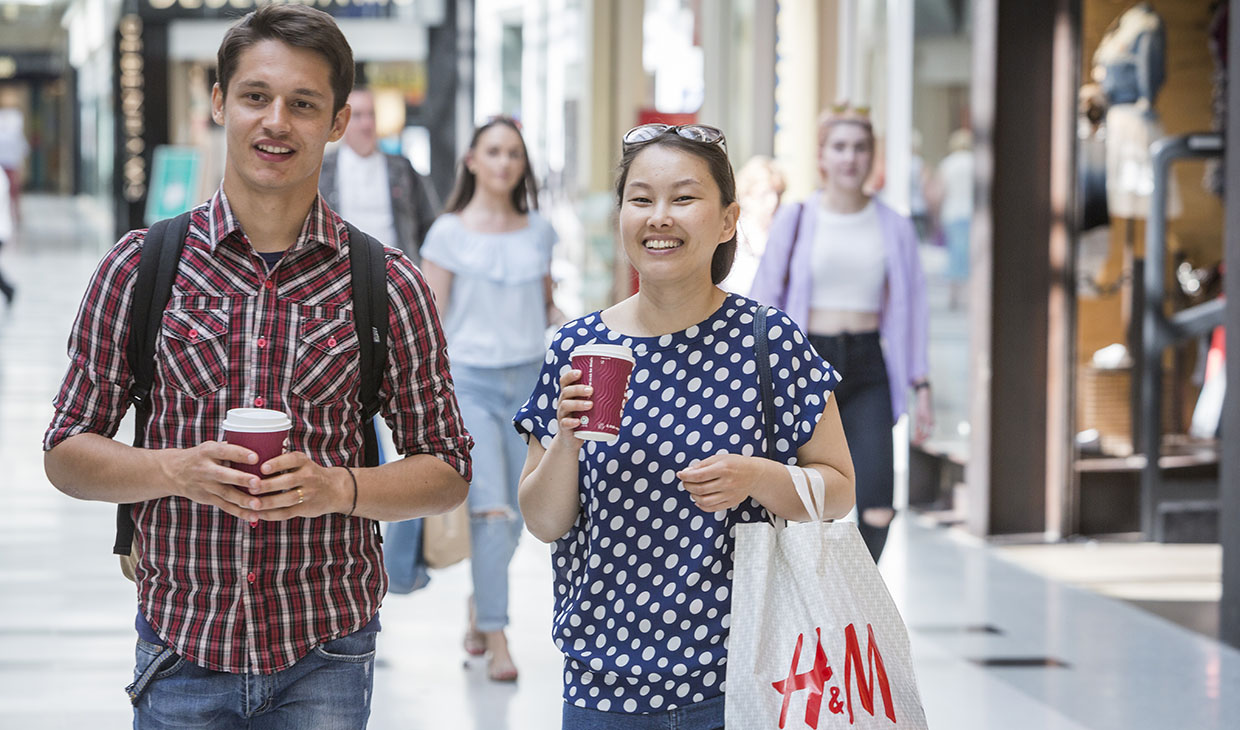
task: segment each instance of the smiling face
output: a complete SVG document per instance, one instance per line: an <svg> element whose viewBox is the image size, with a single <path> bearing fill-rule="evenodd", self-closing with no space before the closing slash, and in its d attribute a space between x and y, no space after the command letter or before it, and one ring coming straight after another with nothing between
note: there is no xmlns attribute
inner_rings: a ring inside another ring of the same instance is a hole
<svg viewBox="0 0 1240 730"><path fill-rule="evenodd" d="M269 39L261 41L243 51L228 86L227 97L217 83L212 93L212 118L226 129L227 149L224 187L230 199L240 195L314 197L316 190L325 144L339 139L348 123L351 108L347 106L332 114L333 99L328 62L318 53Z"/></svg>
<svg viewBox="0 0 1240 730"><path fill-rule="evenodd" d="M740 207L735 203L723 206L719 187L712 176L707 162L700 157L667 145L650 143L634 157L624 182L619 213L620 234L626 255L641 277L643 285L650 283L711 283L711 260L718 245L734 237Z"/></svg>
<svg viewBox="0 0 1240 730"><path fill-rule="evenodd" d="M521 136L507 124L495 123L480 134L465 160L467 168L475 175L477 188L502 196L511 194L525 174L527 163Z"/></svg>
<svg viewBox="0 0 1240 730"><path fill-rule="evenodd" d="M819 167L826 184L843 191L860 191L868 178L873 164L873 140L867 129L860 124L837 122L829 127L819 155Z"/></svg>

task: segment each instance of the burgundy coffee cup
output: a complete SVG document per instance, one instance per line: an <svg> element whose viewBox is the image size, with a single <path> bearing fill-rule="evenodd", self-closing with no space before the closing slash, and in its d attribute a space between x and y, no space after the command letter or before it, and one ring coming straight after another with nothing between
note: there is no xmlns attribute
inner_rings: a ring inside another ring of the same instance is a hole
<svg viewBox="0 0 1240 730"><path fill-rule="evenodd" d="M233 462L231 467L260 477L267 476L261 473L260 468L263 463L283 453L287 446L288 435L291 428L291 419L284 413L268 409L252 408L236 408L228 410L224 422L224 439L227 443L245 447L255 452L258 456L258 461L254 464Z"/></svg>
<svg viewBox="0 0 1240 730"><path fill-rule="evenodd" d="M582 373L578 384L593 386L594 390L592 395L593 407L588 411L580 413L581 424L574 432L576 437L585 440L614 442L619 435L629 378L635 363L631 348L621 345L589 344L576 347L571 354L571 366Z"/></svg>

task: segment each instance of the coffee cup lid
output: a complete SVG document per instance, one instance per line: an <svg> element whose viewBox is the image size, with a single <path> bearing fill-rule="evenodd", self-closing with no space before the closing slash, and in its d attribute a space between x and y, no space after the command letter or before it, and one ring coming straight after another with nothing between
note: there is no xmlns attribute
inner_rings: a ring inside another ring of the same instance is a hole
<svg viewBox="0 0 1240 730"><path fill-rule="evenodd" d="M225 431L257 433L287 430L291 428L291 420L285 413L269 409L255 408L234 408L227 412L223 425Z"/></svg>
<svg viewBox="0 0 1240 730"><path fill-rule="evenodd" d="M634 362L634 357L631 348L623 345L603 344L593 343L579 346L573 350L570 357L589 356L599 356L612 357L626 360L630 362Z"/></svg>

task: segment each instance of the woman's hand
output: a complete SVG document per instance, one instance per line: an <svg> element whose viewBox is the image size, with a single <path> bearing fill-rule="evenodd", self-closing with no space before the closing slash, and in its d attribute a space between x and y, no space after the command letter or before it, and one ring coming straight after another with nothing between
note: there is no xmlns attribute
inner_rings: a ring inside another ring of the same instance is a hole
<svg viewBox="0 0 1240 730"><path fill-rule="evenodd" d="M581 419L578 414L588 411L593 407L593 402L589 399L593 392L592 386L577 384L583 374L580 370L570 369L560 376L560 394L556 413L559 429L556 438L564 437L570 439L575 447L580 448L585 441L575 437L575 429L581 425Z"/></svg>
<svg viewBox="0 0 1240 730"><path fill-rule="evenodd" d="M914 429L911 441L915 445L919 445L929 438L933 434L935 423L932 399L929 386L916 389L916 402L914 416Z"/></svg>
<svg viewBox="0 0 1240 730"><path fill-rule="evenodd" d="M677 475L697 506L705 512L714 512L734 508L750 497L755 483L762 478L762 462L767 460L733 454L716 454L688 468L679 471Z"/></svg>

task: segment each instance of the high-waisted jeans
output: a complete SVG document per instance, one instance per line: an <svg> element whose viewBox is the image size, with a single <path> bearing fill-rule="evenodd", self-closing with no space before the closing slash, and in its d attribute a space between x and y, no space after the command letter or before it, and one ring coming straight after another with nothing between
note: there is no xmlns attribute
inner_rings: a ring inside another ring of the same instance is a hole
<svg viewBox="0 0 1240 730"><path fill-rule="evenodd" d="M893 508L894 477L892 408L888 376L878 331L827 336L810 335L809 340L817 352L840 373L842 379L834 391L852 458L856 477L856 504L859 517L870 508ZM874 559L878 560L886 541L889 528L870 525L859 518L858 528Z"/></svg>
<svg viewBox="0 0 1240 730"><path fill-rule="evenodd" d="M454 385L464 424L475 441L471 453L473 476L469 491L471 561L477 629L484 632L502 630L508 623L508 568L523 528L517 496L519 480L528 448L512 424L512 418L529 396L540 373L542 360L532 362L503 367L480 367L456 364L452 366Z"/></svg>

